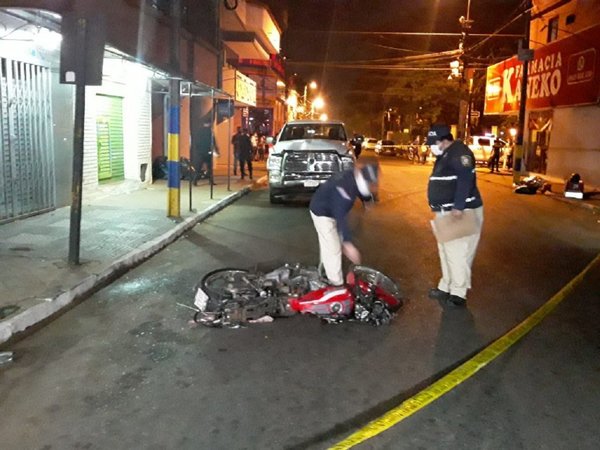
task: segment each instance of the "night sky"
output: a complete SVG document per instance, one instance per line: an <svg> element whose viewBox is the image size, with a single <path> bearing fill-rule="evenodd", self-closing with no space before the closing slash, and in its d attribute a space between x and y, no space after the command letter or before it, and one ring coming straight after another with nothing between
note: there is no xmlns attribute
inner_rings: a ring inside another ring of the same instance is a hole
<svg viewBox="0 0 600 450"><path fill-rule="evenodd" d="M288 26L283 36L282 53L288 59L288 74L296 73L305 80L315 79L320 85L323 93L329 100L330 110L333 114L342 113L347 92L353 89L384 90L390 75L384 71L369 71L353 69L336 69L317 65L293 63L341 62L413 55L417 51L441 51L457 49L459 37L353 35L328 33L335 30L378 31L460 32L459 16L466 15L468 0L288 0L287 4ZM516 15L522 0L471 0L471 17L474 21L471 33L491 33ZM517 39L496 39L478 51L476 56L509 55L516 53ZM520 19L502 33L521 33L525 24ZM472 44L481 39L473 37L467 43ZM403 49L411 51L394 50L388 47Z"/></svg>

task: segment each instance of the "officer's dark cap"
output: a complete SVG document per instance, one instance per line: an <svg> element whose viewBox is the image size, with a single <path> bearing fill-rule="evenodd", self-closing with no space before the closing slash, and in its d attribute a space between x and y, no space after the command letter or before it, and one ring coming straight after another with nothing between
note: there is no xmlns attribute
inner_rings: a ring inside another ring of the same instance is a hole
<svg viewBox="0 0 600 450"><path fill-rule="evenodd" d="M453 137L450 129L447 125L443 124L433 124L430 129L427 136L426 145L435 145L439 141L446 139L453 140Z"/></svg>

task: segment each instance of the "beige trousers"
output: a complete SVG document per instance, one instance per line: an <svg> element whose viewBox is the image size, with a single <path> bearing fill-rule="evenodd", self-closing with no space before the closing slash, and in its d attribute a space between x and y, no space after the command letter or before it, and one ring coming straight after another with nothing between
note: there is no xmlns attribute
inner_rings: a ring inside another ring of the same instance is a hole
<svg viewBox="0 0 600 450"><path fill-rule="evenodd" d="M311 211L311 217L318 235L320 254L320 260L324 267L326 275L330 283L334 285L342 285L344 282L342 267L342 244L341 237L338 230L336 220L328 217L316 216Z"/></svg>
<svg viewBox="0 0 600 450"><path fill-rule="evenodd" d="M439 255L441 264L442 277L438 285L438 289L466 299L467 290L471 288L471 269L480 237L483 220L483 206L473 210L478 220L479 228L478 233L473 235L438 244ZM436 212L436 216L449 213L444 213Z"/></svg>

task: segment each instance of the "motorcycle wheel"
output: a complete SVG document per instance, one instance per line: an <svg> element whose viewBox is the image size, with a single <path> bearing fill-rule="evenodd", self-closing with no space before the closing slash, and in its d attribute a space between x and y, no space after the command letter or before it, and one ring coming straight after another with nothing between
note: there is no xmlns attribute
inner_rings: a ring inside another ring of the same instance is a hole
<svg viewBox="0 0 600 450"><path fill-rule="evenodd" d="M256 291L246 280L249 274L249 270L232 268L226 268L224 269L218 269L209 273L202 278L200 285L202 289L211 300L220 301L251 292L255 293Z"/></svg>
<svg viewBox="0 0 600 450"><path fill-rule="evenodd" d="M382 298L383 301L393 310L399 309L403 304L403 295L397 283L389 277L381 272L366 266L355 266L351 269L354 275L355 285L358 285L360 281L364 282L369 289L373 289L387 296L393 297L396 301L398 305L393 305L387 300Z"/></svg>

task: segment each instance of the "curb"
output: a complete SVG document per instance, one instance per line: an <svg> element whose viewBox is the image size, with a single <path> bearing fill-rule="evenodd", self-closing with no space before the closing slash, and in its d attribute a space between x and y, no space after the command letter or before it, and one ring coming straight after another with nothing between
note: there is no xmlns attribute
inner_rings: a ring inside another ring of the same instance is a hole
<svg viewBox="0 0 600 450"><path fill-rule="evenodd" d="M0 346L17 334L57 313L63 308L94 290L99 286L111 280L120 274L140 264L157 253L176 240L196 225L228 206L251 191L251 187L247 186L178 224L170 230L144 244L138 249L130 252L112 262L108 267L99 273L88 276L70 289L52 298L45 298L43 302L33 306L14 316L0 322Z"/></svg>
<svg viewBox="0 0 600 450"><path fill-rule="evenodd" d="M596 206L591 204L584 201L573 200L563 197L557 193L550 193L549 196L554 199L561 202L580 207L590 210L596 214L600 214L600 206Z"/></svg>

